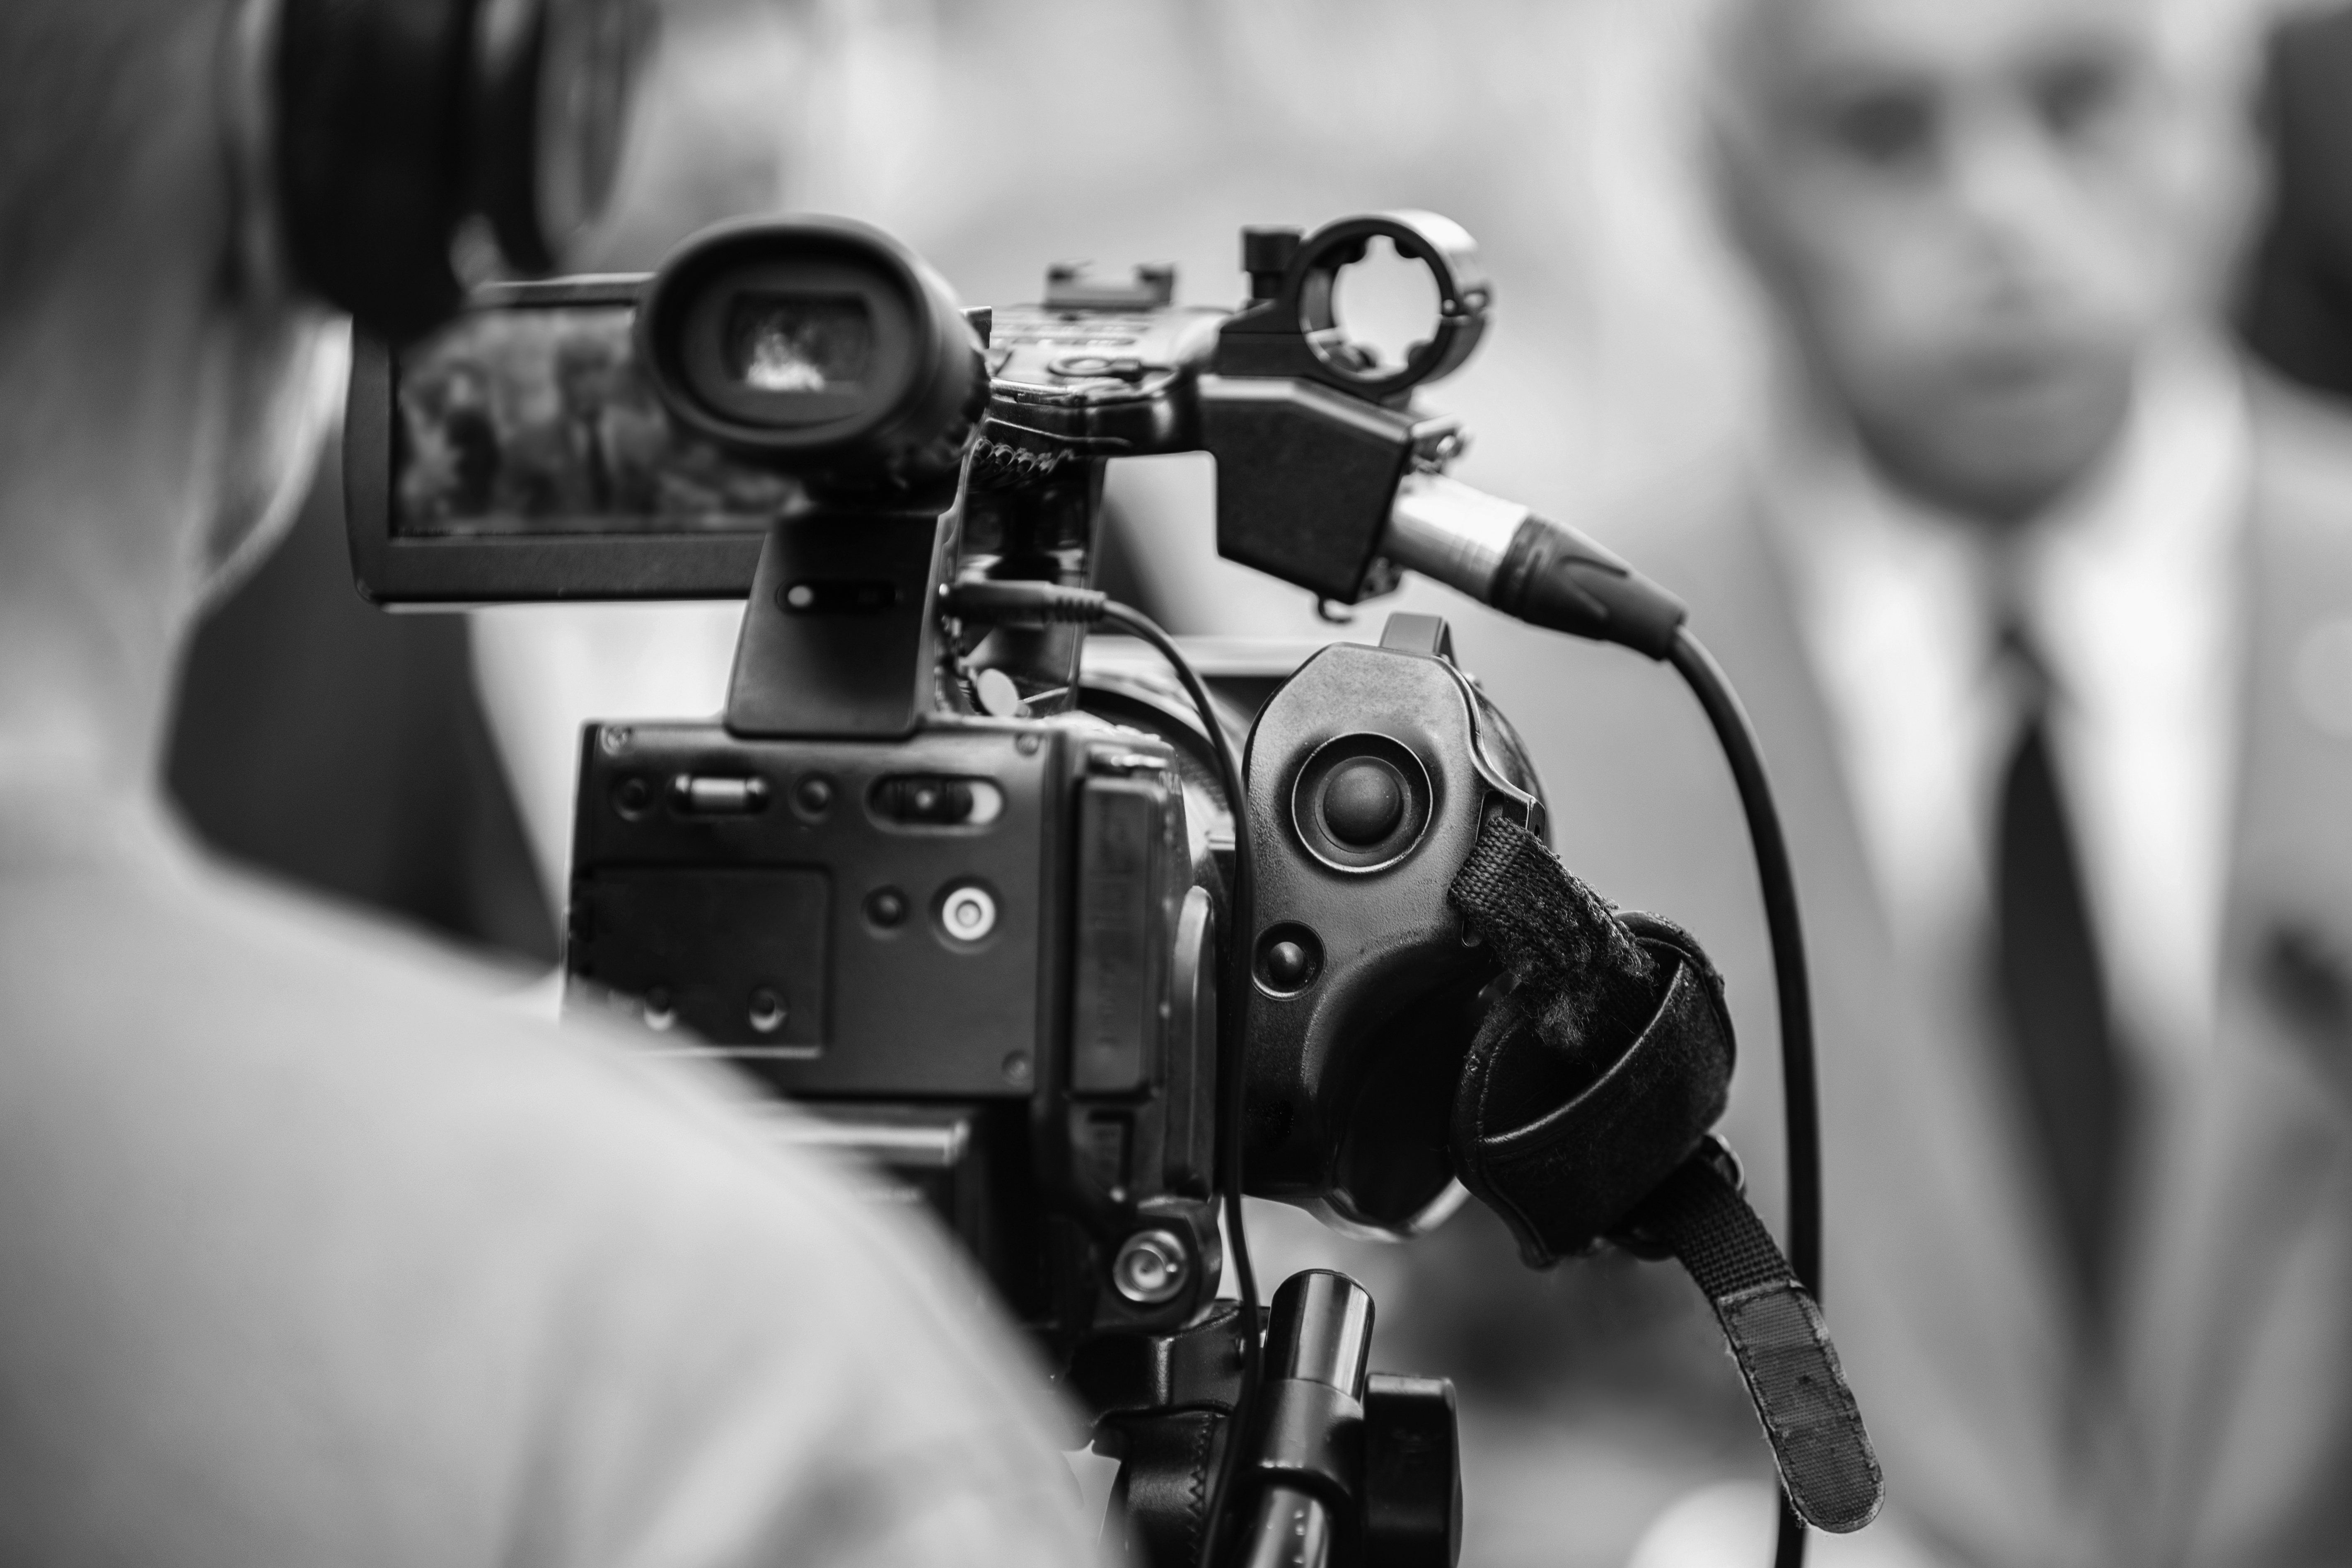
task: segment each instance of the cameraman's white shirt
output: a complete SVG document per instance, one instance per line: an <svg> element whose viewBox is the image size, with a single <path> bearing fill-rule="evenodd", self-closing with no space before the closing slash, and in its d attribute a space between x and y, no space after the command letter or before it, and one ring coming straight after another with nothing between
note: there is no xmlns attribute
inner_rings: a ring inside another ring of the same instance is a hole
<svg viewBox="0 0 2352 1568"><path fill-rule="evenodd" d="M1078 1564L1093 1555L1040 1384L940 1244L859 1205L824 1168L770 1147L715 1079L643 1056L630 1041L532 1026L495 1013L487 977L404 936L207 871L152 822L0 790L0 1562L51 1564L625 1564L638 1568L783 1564Z"/></svg>

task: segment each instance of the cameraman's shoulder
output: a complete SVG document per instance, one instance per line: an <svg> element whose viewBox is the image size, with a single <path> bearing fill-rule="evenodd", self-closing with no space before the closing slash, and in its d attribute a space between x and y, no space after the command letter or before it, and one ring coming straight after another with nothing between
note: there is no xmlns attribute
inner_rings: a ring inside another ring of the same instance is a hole
<svg viewBox="0 0 2352 1568"><path fill-rule="evenodd" d="M362 912L220 866L161 827L122 856L0 872L0 964L13 1030L37 1047L20 1067L73 1077L185 1085L184 1110L252 1123L257 1160L269 1145L324 1168L352 1162L361 1152L331 1142L331 1128L379 1139L369 1158L448 1169L477 1161L513 1173L532 1165L566 1169L569 1189L512 1194L554 1206L594 1206L608 1232L656 1204L682 1207L696 1224L776 1223L784 1215L841 1229L858 1210L829 1168L780 1149L765 1124L785 1113L756 1102L726 1074L619 1020L558 1023L527 991L528 977ZM487 1207L508 1194L482 1193Z"/></svg>
<svg viewBox="0 0 2352 1568"><path fill-rule="evenodd" d="M464 1412L468 1438L433 1464L456 1469L528 1436L535 1465L561 1491L547 1526L582 1542L670 1541L676 1562L752 1560L743 1543L834 1542L824 1561L1076 1563L1084 1552L1040 1379L981 1305L982 1289L928 1231L862 1203L835 1168L789 1146L717 1072L654 1055L649 1038L534 1020L499 1003L507 977L359 916L228 874L171 850L0 867L0 1183L60 1210L58 1223L109 1238L43 1283L53 1321L121 1321L107 1360L188 1366L263 1352L254 1375L351 1390L339 1414L394 1452ZM1019 1544L1013 1556L955 1549L962 1536ZM169 1313L111 1317L131 1298L174 1303Z"/></svg>
<svg viewBox="0 0 2352 1568"><path fill-rule="evenodd" d="M0 1001L15 1048L0 1068L44 1103L135 1118L168 1102L185 1138L219 1140L255 1168L283 1163L331 1183L355 1166L434 1182L472 1165L570 1169L573 1189L483 1191L481 1215L535 1201L551 1210L586 1199L585 1187L607 1180L652 1203L667 1189L698 1183L755 1186L775 1173L751 1120L712 1074L658 1060L614 1030L564 1028L529 1016L514 995L521 980L411 931L215 865L159 823L132 822L113 845L0 862ZM376 1182L384 1207L400 1206L399 1182ZM606 1209L608 1230L634 1211L625 1203Z"/></svg>

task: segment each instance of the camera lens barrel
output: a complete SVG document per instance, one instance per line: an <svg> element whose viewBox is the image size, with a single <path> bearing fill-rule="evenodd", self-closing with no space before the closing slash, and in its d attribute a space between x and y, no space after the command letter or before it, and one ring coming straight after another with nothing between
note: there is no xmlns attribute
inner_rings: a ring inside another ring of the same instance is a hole
<svg viewBox="0 0 2352 1568"><path fill-rule="evenodd" d="M751 220L719 226L687 242L654 277L637 311L639 353L666 405L683 425L729 448L794 472L895 489L953 475L987 390L979 345L950 287L911 251L882 232L845 219Z"/></svg>

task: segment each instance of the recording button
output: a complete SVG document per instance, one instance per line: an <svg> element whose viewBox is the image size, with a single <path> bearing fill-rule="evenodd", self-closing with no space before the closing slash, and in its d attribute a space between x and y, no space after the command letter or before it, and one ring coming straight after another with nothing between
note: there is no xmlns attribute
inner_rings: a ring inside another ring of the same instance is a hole
<svg viewBox="0 0 2352 1568"><path fill-rule="evenodd" d="M905 896L896 888L884 888L871 894L866 901L866 910L868 920L877 927L887 930L897 928L904 922L908 912L908 905Z"/></svg>
<svg viewBox="0 0 2352 1568"><path fill-rule="evenodd" d="M1366 847L1381 843L1396 828L1405 810L1405 793L1393 769L1379 761L1368 757L1346 763L1332 773L1325 787L1321 807L1325 825L1335 838L1350 847Z"/></svg>
<svg viewBox="0 0 2352 1568"><path fill-rule="evenodd" d="M1426 769L1411 749L1385 733L1363 732L1339 736L1318 747L1300 770L1291 792L1291 821L1304 847L1326 866L1343 872L1361 874L1382 871L1413 852L1428 827L1434 795Z"/></svg>

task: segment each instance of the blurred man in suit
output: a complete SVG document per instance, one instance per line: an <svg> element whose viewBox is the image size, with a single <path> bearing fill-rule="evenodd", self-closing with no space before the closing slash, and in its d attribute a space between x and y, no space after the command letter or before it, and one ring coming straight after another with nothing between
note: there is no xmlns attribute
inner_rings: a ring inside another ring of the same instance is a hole
<svg viewBox="0 0 2352 1568"><path fill-rule="evenodd" d="M2352 607L2352 441L2336 418L2252 375L2202 331L2230 142L2157 6L2139 0L1755 0L1725 19L1712 105L1723 205L1789 346L1783 417L1742 497L1690 510L1637 546L1644 563L1683 591L1757 712L1790 822L1815 951L1829 1144L1831 1311L1907 1522L1956 1563L2340 1562L2352 1548L2340 1468L2352 1390L2347 1053L2352 1045L2352 751L2315 688L2352 684L2352 661L2334 652ZM1748 896L1731 843L1686 864L1670 909L1712 931L1707 907ZM1703 776L1701 747L1645 745L1639 778ZM1604 789L1592 812L1656 825L1658 801ZM1620 694L1621 710L1586 712L1581 732L1639 722L1641 700ZM1673 816L1720 814L1686 788Z"/></svg>

